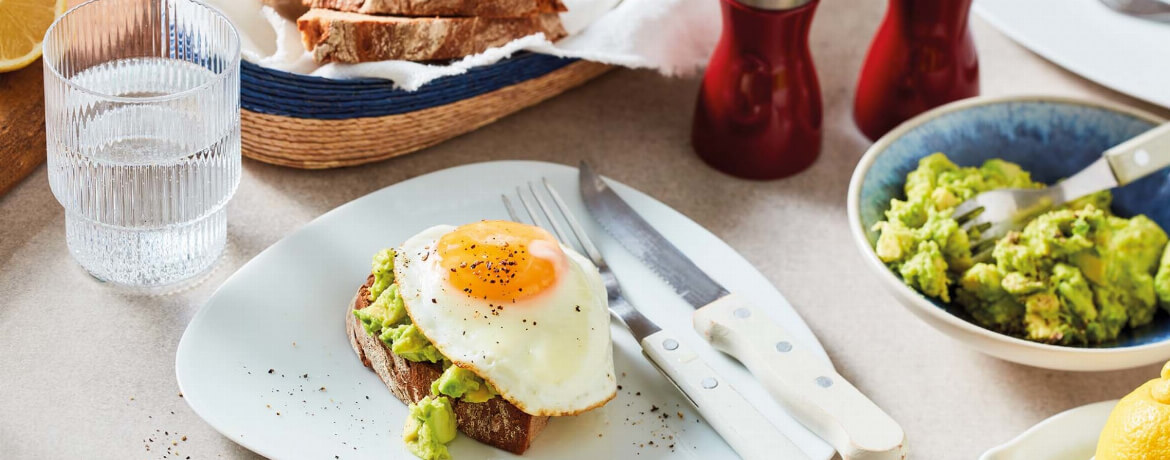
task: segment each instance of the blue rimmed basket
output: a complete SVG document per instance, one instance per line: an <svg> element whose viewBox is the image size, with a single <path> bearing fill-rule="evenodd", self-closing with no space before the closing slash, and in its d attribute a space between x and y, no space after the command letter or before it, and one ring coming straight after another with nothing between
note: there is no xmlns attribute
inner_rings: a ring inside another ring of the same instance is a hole
<svg viewBox="0 0 1170 460"><path fill-rule="evenodd" d="M337 80L296 74L267 68L246 62L241 63L241 122L243 155L260 161L303 169L319 169L359 165L413 152L476 129L505 116L550 98L600 75L610 69L608 65L531 53L522 53L492 65L474 68L463 74L436 79L413 93L397 89L390 81L378 79Z"/></svg>

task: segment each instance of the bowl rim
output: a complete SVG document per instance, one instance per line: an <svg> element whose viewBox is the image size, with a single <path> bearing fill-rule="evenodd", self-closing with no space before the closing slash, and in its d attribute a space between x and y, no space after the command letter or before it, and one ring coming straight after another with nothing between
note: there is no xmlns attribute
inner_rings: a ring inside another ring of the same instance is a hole
<svg viewBox="0 0 1170 460"><path fill-rule="evenodd" d="M1147 111L1109 102L1091 101L1071 97L1047 95L1016 95L1014 96L976 97L952 102L920 114L902 123L881 137L866 150L851 175L847 199L847 211L850 228L854 241L869 266L889 289L893 289L901 304L909 309L911 305L918 310L950 326L981 337L1042 352L1057 352L1088 356L1112 355L1154 350L1170 350L1170 340L1125 347L1097 348L1086 348L1048 344L1030 341L987 329L967 321L940 308L901 281L877 256L868 239L860 217L860 199L862 183L877 157L895 141L913 129L946 114L982 106L1021 102L1037 102L1084 106L1117 112L1156 124L1165 123L1165 119ZM945 330L939 330L947 335L952 335Z"/></svg>

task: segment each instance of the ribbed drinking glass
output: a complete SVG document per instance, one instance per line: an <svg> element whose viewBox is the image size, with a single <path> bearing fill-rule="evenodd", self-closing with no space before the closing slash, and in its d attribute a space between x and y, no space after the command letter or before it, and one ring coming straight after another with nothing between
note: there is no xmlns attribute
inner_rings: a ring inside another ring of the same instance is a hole
<svg viewBox="0 0 1170 460"><path fill-rule="evenodd" d="M239 76L240 39L229 20L216 10L194 0L95 0L74 8L56 22L46 34L43 53L48 171L51 190L65 210L66 238L71 254L83 268L100 280L137 291L163 293L189 285L208 273L224 250L226 239L226 206L238 186L240 175Z"/></svg>

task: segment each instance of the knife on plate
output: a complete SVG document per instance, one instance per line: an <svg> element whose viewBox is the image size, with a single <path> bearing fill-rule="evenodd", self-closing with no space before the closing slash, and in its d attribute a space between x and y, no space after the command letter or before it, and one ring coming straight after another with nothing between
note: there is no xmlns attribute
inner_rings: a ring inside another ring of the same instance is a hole
<svg viewBox="0 0 1170 460"><path fill-rule="evenodd" d="M717 349L738 359L795 418L834 447L846 460L900 460L906 457L907 448L903 430L897 423L855 387L767 315L762 308L729 291L705 273L622 200L586 163L582 161L579 171L579 187L586 206L590 213L611 236L659 276L696 310L693 317L695 330Z"/></svg>

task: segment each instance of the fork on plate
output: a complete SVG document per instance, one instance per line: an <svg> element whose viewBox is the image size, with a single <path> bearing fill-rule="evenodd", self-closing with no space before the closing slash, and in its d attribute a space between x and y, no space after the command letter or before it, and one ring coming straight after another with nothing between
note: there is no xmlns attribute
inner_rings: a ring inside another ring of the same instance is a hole
<svg viewBox="0 0 1170 460"><path fill-rule="evenodd" d="M971 251L976 261L988 260L996 242L1010 231L1020 229L1032 218L1055 207L1096 192L1126 185L1162 169L1170 165L1170 123L1165 123L1105 151L1102 157L1076 174L1054 185L1038 189L999 189L981 193L959 204L952 214L963 229L976 236L971 242Z"/></svg>
<svg viewBox="0 0 1170 460"><path fill-rule="evenodd" d="M1136 17L1150 20L1170 23L1170 1L1166 0L1100 0L1106 6L1121 13Z"/></svg>
<svg viewBox="0 0 1170 460"><path fill-rule="evenodd" d="M782 459L800 460L809 458L769 421L728 382L715 373L702 359L679 340L677 335L664 330L642 314L625 298L618 280L600 253L559 194L546 179L541 179L541 188L531 181L527 185L527 194L523 187L518 187L516 195L530 222L525 222L507 195L500 196L512 221L544 227L546 222L562 245L581 251L597 266L606 289L610 313L619 318L639 343L645 356L698 410L711 427L745 460ZM561 222L567 225L572 234L565 232ZM551 198L552 207L544 196Z"/></svg>

